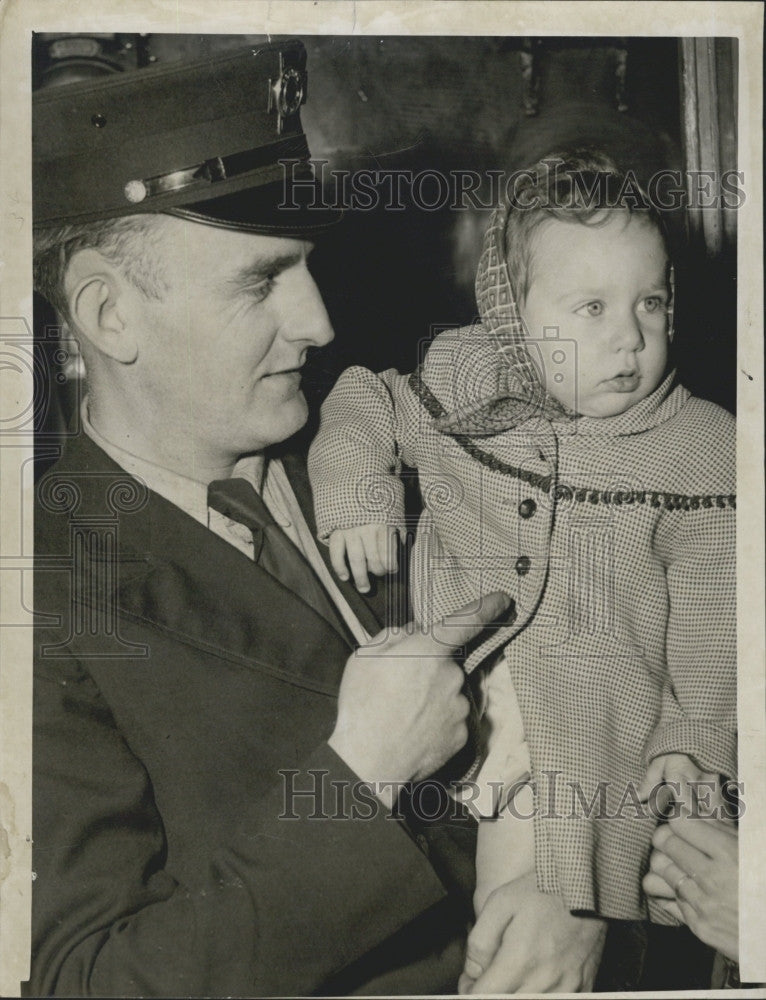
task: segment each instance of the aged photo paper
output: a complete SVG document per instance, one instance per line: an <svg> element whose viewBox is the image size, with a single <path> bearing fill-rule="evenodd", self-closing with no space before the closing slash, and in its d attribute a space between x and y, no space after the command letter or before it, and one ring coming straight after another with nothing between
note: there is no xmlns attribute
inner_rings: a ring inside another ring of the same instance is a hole
<svg viewBox="0 0 766 1000"><path fill-rule="evenodd" d="M33 35L50 41L64 35L105 39L102 50L134 69L138 43L148 63L298 37L308 49L308 101L301 113L312 154L326 163L325 188L352 213L353 235L333 239L333 252L317 253L315 277L336 328L336 342L309 381L306 394L319 401L347 363L410 372L421 360L417 350L436 333L470 323L475 316L474 277L502 166L510 172L546 150L546 136L566 135L569 146L594 129L585 97L597 93L605 110L601 133L613 142L634 141L646 154L641 169L669 163L696 176L695 203L673 215L698 251L675 277L687 287L685 322L701 324L699 352L688 336L682 345L692 391L737 414L737 574L738 722L740 982L766 984L766 629L764 577L763 10L758 2L524 2L520 0L304 0L130 0L58 0L0 0L0 913L0 996L17 996L30 974L32 864L32 750L33 500L37 474L58 455L52 436L37 437L57 415L78 404L82 370L76 349L34 326L32 278L32 92L41 70L33 65ZM386 204L353 177L389 170ZM366 211L383 234L382 250L364 230ZM442 188L430 164L439 164L453 186ZM766 995L759 986L740 995ZM340 255L350 258L339 275Z"/></svg>

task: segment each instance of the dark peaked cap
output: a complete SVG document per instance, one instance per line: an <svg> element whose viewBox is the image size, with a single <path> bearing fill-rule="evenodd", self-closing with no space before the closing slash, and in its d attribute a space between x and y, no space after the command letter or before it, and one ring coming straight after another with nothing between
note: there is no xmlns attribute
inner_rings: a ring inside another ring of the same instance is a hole
<svg viewBox="0 0 766 1000"><path fill-rule="evenodd" d="M306 55L302 42L294 40L249 49L237 54L116 74L88 82L52 87L36 92L33 101L33 203L35 227L84 222L148 212L164 212L219 226L277 235L306 235L338 220L341 213L323 208L318 190L306 181L312 176L307 142L299 117L307 92ZM300 161L285 168L279 160ZM303 180L292 191L291 178Z"/></svg>

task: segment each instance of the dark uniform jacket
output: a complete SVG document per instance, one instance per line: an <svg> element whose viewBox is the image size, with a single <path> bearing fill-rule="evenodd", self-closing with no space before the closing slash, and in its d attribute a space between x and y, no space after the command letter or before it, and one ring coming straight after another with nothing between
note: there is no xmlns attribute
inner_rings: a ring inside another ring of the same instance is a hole
<svg viewBox="0 0 766 1000"><path fill-rule="evenodd" d="M32 995L239 995L452 992L460 969L467 911L455 886L461 879L470 894L473 823L437 824L421 833L350 790L338 808L340 784L356 778L327 745L336 714L336 693L352 640L232 546L125 473L83 434L39 483L36 521L34 767L34 853ZM378 631L383 612L346 587L346 597L369 631ZM285 465L309 520L310 499L299 461L285 458Z"/></svg>

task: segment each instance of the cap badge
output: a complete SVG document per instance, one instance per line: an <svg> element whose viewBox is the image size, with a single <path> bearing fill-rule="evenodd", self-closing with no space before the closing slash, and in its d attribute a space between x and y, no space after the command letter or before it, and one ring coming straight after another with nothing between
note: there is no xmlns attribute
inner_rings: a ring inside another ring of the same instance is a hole
<svg viewBox="0 0 766 1000"><path fill-rule="evenodd" d="M285 53L280 53L280 75L276 81L269 79L268 105L267 109L269 113L276 110L277 118L277 134L282 134L286 120L297 114L300 107L306 101L307 77L305 70L286 64Z"/></svg>

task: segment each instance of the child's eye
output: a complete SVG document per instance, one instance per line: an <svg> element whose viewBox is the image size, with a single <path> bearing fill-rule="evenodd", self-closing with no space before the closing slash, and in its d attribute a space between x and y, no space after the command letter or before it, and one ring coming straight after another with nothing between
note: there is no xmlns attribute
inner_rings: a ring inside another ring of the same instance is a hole
<svg viewBox="0 0 766 1000"><path fill-rule="evenodd" d="M647 313L656 313L665 309L665 302L661 296L649 296L642 300L640 304L640 308Z"/></svg>
<svg viewBox="0 0 766 1000"><path fill-rule="evenodd" d="M583 305L574 311L578 314L594 317L602 315L604 311L604 303L599 300L594 300Z"/></svg>

